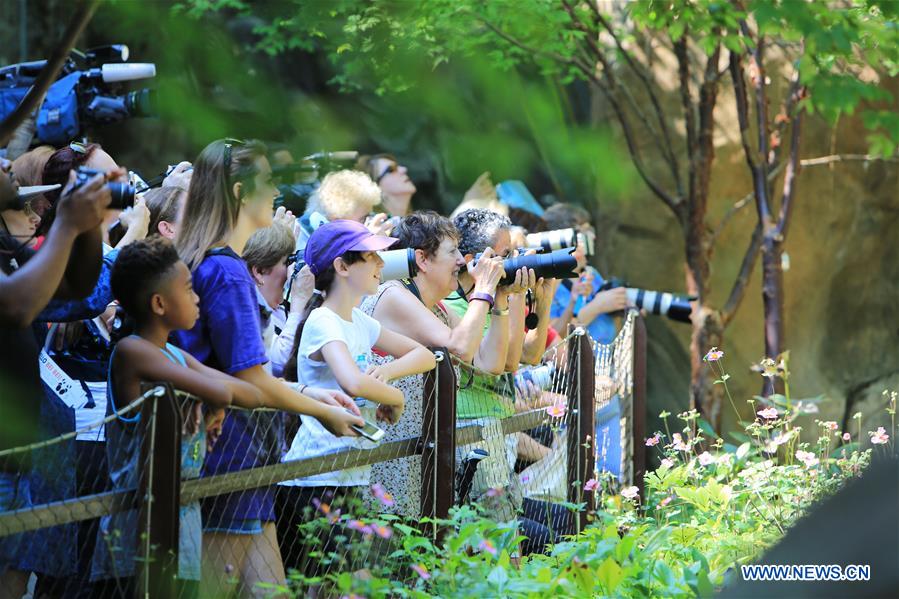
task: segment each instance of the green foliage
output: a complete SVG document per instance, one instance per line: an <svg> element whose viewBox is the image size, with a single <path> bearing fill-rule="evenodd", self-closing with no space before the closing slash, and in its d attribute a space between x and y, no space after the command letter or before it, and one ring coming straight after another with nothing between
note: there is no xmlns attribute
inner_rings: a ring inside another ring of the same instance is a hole
<svg viewBox="0 0 899 599"><path fill-rule="evenodd" d="M482 2L478 0L430 0L423 2L341 0L327 3L295 1L262 7L236 0L189 1L192 15L212 10L234 9L258 18L259 46L272 54L296 47L323 49L338 69L333 81L346 89L369 88L380 94L410 91L417 83L418 70L403 70L395 67L416 64L433 70L451 59L474 57L487 60L494 70L534 69L563 83L595 77L594 64L607 60L606 68L621 69L623 58L607 34L589 3L536 0ZM674 41L685 37L709 56L719 45L734 53L749 52L761 36L768 46L780 48L765 58L793 61L808 92L800 106L835 122L841 115L894 99L879 86L879 76L895 76L899 69L899 29L895 25L895 2L870 0L839 6L824 2L755 0L742 6L725 0L650 0L627 4L626 15L602 15L622 41L659 37ZM872 150L886 155L896 146L899 117L892 111L865 112L863 123L872 130Z"/></svg>
<svg viewBox="0 0 899 599"><path fill-rule="evenodd" d="M390 528L391 535L368 533L337 535L338 552L316 554L329 572L313 580L293 572L289 591L303 597L309 584L320 585L319 592L370 597L576 597L599 596L648 597L708 597L732 580L739 565L754 562L815 504L836 492L847 480L860 475L871 459L872 449L860 451L858 440L850 442L829 422L819 422L820 436L813 445L798 442L798 422L808 414L799 401L773 418L761 417L746 425L746 442L735 448L717 439L694 410L677 415L683 429L670 435L658 432L647 442L665 455L661 467L645 476L645 498L639 498L635 487L618 491L613 477L605 477L597 492L597 511L586 515L589 525L580 533L557 542L545 553L516 558L520 538L512 525L494 523L478 505L454 508L447 520L417 522L390 515L363 517L335 514L333 506L325 506L323 515L300 526L300 536L308 543L340 523ZM438 543L425 533L434 524L445 532ZM896 395L892 394L888 411L894 416ZM879 431L881 446L890 442ZM670 414L661 414L667 428Z"/></svg>

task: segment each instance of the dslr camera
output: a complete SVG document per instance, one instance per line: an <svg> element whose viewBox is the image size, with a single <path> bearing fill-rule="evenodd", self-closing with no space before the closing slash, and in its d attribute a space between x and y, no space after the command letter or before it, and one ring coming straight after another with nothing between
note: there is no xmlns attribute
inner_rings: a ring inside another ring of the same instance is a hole
<svg viewBox="0 0 899 599"><path fill-rule="evenodd" d="M598 290L603 291L625 286L628 299L638 308L653 314L666 316L671 319L679 322L690 323L692 311L691 299L696 299L665 292L661 292L629 287L623 280L616 278L610 278Z"/></svg>
<svg viewBox="0 0 899 599"><path fill-rule="evenodd" d="M135 187L129 183L117 182L110 181L105 184L110 191L112 198L108 208L122 210L133 206L135 197ZM75 169L76 175L73 191L86 183L95 176L104 172L84 167L79 167Z"/></svg>

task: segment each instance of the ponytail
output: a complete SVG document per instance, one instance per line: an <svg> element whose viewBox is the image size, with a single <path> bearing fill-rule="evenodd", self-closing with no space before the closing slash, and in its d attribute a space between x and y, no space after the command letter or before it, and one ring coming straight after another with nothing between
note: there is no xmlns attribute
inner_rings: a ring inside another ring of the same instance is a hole
<svg viewBox="0 0 899 599"><path fill-rule="evenodd" d="M330 288L336 276L336 272L333 265L315 276L315 292L306 304L303 317L297 327L293 345L283 370L284 379L290 382L297 382L298 352L302 337L302 333L309 316L313 310L322 306L327 292ZM363 260L362 252L349 251L340 256L346 264L352 264Z"/></svg>

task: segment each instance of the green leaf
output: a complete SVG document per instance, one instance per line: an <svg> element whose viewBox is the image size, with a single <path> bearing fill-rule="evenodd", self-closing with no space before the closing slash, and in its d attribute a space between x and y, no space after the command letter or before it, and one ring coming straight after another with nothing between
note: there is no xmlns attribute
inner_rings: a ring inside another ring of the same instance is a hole
<svg viewBox="0 0 899 599"><path fill-rule="evenodd" d="M615 590L624 577L624 572L618 563L612 558L608 556L602 563L597 570L596 574L598 579L602 585L605 592L610 595L614 595Z"/></svg>

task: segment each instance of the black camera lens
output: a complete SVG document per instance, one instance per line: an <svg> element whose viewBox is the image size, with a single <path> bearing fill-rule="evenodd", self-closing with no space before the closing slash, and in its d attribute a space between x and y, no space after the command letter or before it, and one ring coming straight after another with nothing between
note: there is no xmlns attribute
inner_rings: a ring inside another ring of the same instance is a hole
<svg viewBox="0 0 899 599"><path fill-rule="evenodd" d="M500 284L505 285L514 281L516 272L523 266L534 270L537 278L551 278L564 279L577 277L577 260L573 254L575 248L567 248L547 253L528 255L505 259L503 263L505 274Z"/></svg>
<svg viewBox="0 0 899 599"><path fill-rule="evenodd" d="M135 188L130 183L114 182L108 182L107 185L111 193L112 198L108 208L123 210L133 206L135 197Z"/></svg>

